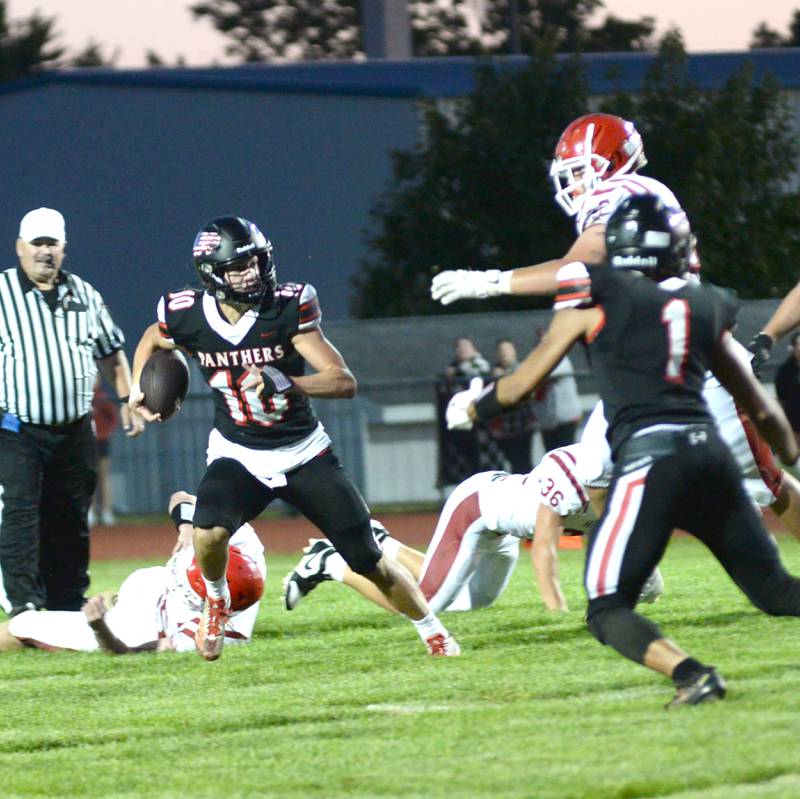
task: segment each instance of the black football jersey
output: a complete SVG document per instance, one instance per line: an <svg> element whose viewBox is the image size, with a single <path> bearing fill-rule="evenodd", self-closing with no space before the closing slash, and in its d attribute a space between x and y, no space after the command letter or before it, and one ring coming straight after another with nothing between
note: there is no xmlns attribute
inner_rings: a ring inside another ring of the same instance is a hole
<svg viewBox="0 0 800 799"><path fill-rule="evenodd" d="M702 394L703 383L713 356L713 351L724 331L732 329L735 323L737 303L731 292L692 280L674 278L658 283L638 272L572 263L560 270L556 309L595 305L603 310L603 321L587 340L589 358L609 425L608 437L614 453L625 439L637 431L656 424L710 422L711 417Z"/></svg>
<svg viewBox="0 0 800 799"><path fill-rule="evenodd" d="M213 391L215 409L214 426L229 440L249 447L267 449L294 443L307 436L316 428L318 421L308 398L297 393L280 393L268 398L257 397L255 388L242 390L241 385L248 373L245 367L271 365L290 376L299 376L305 373L305 361L292 346L293 335L319 327L321 314L316 292L310 284L285 283L277 286L272 303L250 309L232 326L223 315L215 299L203 290L188 289L167 294L160 299L158 306L159 332L194 357L204 378Z"/></svg>

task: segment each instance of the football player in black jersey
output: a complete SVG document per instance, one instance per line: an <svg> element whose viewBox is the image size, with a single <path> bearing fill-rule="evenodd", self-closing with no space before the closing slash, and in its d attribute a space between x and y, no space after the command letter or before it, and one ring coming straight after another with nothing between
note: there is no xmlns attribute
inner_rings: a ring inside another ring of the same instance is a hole
<svg viewBox="0 0 800 799"><path fill-rule="evenodd" d="M145 362L154 351L179 347L194 357L215 398L214 426L209 436L208 467L196 493L194 546L208 594L196 639L197 651L208 661L220 657L230 602L225 578L229 536L243 524L259 515L275 497L289 502L325 533L354 571L366 576L413 622L432 655L458 655L459 646L430 611L417 584L406 570L383 556L371 530L369 510L359 492L331 450L331 441L315 414L308 398L352 398L357 384L341 355L322 333L320 308L313 285L301 283L277 283L272 246L255 224L241 217L227 216L211 220L196 236L193 249L194 263L203 288L171 292L159 299L158 321L145 330L135 352L130 404L150 422L160 418L145 407L138 380ZM314 373L305 375L306 364Z"/></svg>
<svg viewBox="0 0 800 799"><path fill-rule="evenodd" d="M587 551L585 586L589 599L587 621L593 635L625 656L673 678L678 690L669 707L723 698L726 684L714 669L690 657L634 608L641 586L662 557L673 528L683 528L703 541L754 605L770 615L800 615L800 581L787 573L760 517L742 487L740 473L727 446L722 442L702 397L703 376L709 368L749 415L786 464L798 464L798 447L784 413L733 351L731 330L735 322L735 301L723 290L685 278L693 241L684 212L666 207L655 194L629 197L610 218L605 232L609 263L590 267L576 261L561 268L555 315L544 339L513 374L498 380L479 393L466 391L452 399L449 424L467 426L472 420L488 418L531 393L577 340L585 342L610 424L608 435L614 457L614 472L604 514L592 530Z"/></svg>

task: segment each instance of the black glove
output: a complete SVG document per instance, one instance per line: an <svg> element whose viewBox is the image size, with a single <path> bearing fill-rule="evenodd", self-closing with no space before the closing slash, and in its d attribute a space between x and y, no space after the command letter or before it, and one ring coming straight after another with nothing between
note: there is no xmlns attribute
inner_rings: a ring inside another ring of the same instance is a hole
<svg viewBox="0 0 800 799"><path fill-rule="evenodd" d="M286 392L292 387L293 383L286 375L276 368L270 366L266 366L262 368L261 372L264 385L261 396L267 398L279 393Z"/></svg>
<svg viewBox="0 0 800 799"><path fill-rule="evenodd" d="M759 377L762 368L770 358L771 349L774 342L771 336L763 332L759 332L751 341L748 346L749 351L753 354L752 364L753 372Z"/></svg>

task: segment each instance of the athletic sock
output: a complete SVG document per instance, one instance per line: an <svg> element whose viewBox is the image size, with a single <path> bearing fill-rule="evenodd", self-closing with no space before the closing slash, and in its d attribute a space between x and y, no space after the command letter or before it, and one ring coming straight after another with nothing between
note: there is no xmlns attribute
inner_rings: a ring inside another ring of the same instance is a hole
<svg viewBox="0 0 800 799"><path fill-rule="evenodd" d="M433 612L429 612L425 617L419 620L411 620L422 640L426 641L432 636L439 634L448 637L449 633L437 617Z"/></svg>
<svg viewBox="0 0 800 799"><path fill-rule="evenodd" d="M676 666L672 674L672 678L675 684L679 684L684 683L705 672L708 668L694 658L688 657Z"/></svg>
<svg viewBox="0 0 800 799"><path fill-rule="evenodd" d="M224 576L217 580L210 580L203 576L203 580L206 588L207 595L209 599L222 599L226 600L226 604L230 604L230 595L227 580Z"/></svg>

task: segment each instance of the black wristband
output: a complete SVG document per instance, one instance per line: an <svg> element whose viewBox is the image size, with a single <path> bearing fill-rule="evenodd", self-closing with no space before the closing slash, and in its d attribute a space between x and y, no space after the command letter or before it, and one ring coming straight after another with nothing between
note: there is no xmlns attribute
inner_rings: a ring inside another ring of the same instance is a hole
<svg viewBox="0 0 800 799"><path fill-rule="evenodd" d="M505 407L499 403L497 396L497 381L491 383L483 389L474 403L475 411L478 419L482 421L498 416L505 410Z"/></svg>
<svg viewBox="0 0 800 799"><path fill-rule="evenodd" d="M170 513L171 518L177 530L179 530L181 524L189 523L193 525L194 503L184 501L176 504L173 508Z"/></svg>
<svg viewBox="0 0 800 799"><path fill-rule="evenodd" d="M129 400L129 395L127 395L123 397L119 397L118 401L120 405L124 405L128 404Z"/></svg>

